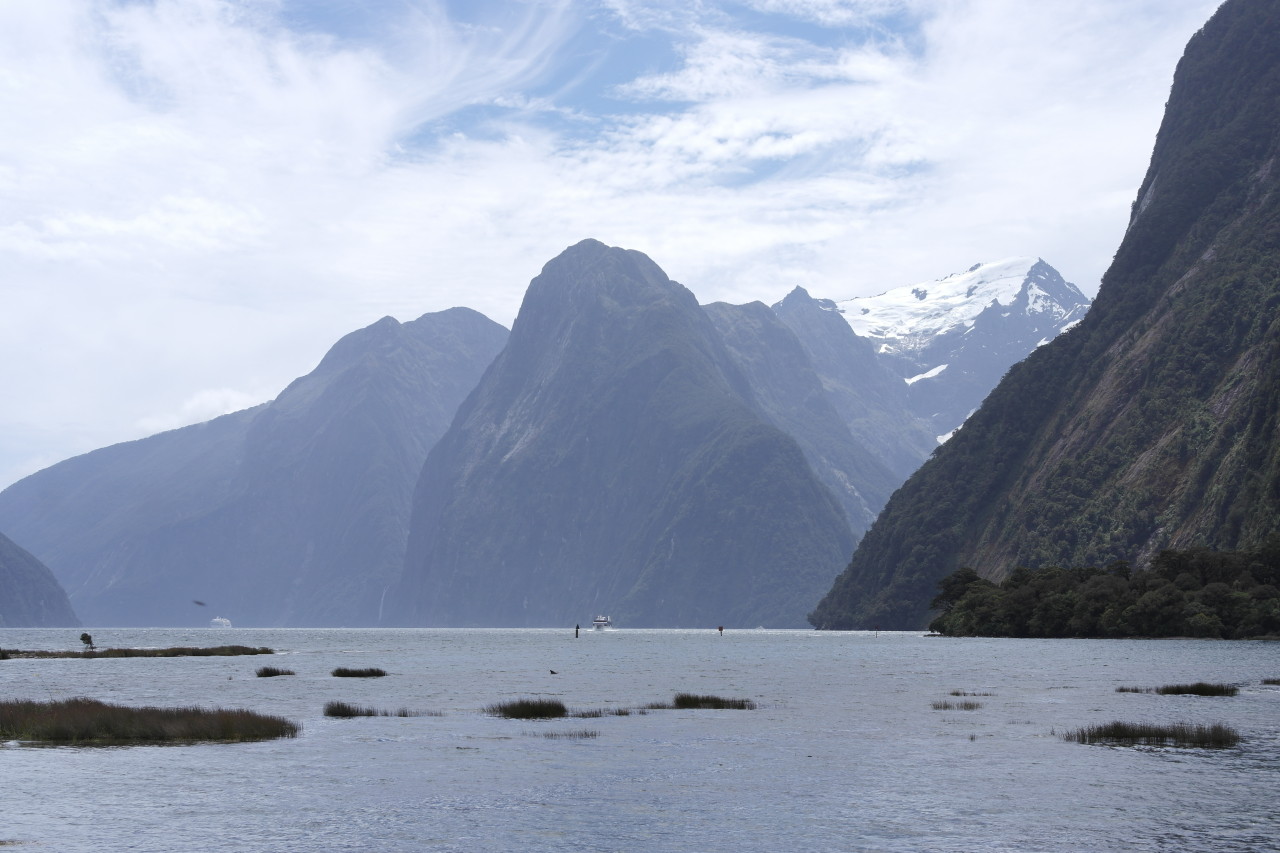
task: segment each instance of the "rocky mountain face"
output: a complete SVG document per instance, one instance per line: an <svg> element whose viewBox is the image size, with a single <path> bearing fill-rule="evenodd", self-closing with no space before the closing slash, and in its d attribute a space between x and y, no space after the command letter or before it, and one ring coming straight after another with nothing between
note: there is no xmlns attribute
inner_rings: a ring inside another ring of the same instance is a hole
<svg viewBox="0 0 1280 853"><path fill-rule="evenodd" d="M0 534L0 628L41 627L78 627L80 623L73 611L67 596L48 568L31 554Z"/></svg>
<svg viewBox="0 0 1280 853"><path fill-rule="evenodd" d="M893 474L894 488L915 471L937 444L930 425L912 413L908 397L908 386L901 375L891 370L877 353L871 341L856 334L831 300L812 298L804 288L797 288L772 308L779 318L791 329L808 356L828 399L856 442L871 451Z"/></svg>
<svg viewBox="0 0 1280 853"><path fill-rule="evenodd" d="M407 559L391 622L447 626L573 625L603 611L628 626L797 626L846 559L854 539L841 504L815 473L799 443L770 420L785 407L755 391L743 363L749 340L785 332L758 308L702 310L693 296L643 255L587 240L563 252L531 282L507 346L458 413L453 425L427 457L415 496ZM794 389L801 402L838 424L812 386ZM835 465L859 466L867 461L826 450ZM756 363L752 367L784 374L794 366ZM754 386L776 388L777 381L757 375ZM857 492L869 510L876 497ZM849 510L863 512L849 492Z"/></svg>
<svg viewBox="0 0 1280 853"><path fill-rule="evenodd" d="M859 536L868 528L902 478L889 470L870 449L856 440L836 409L804 346L777 314L761 302L738 306L716 303L704 307L729 354L749 384L756 408L769 422L796 440L813 470L841 504L852 531Z"/></svg>
<svg viewBox="0 0 1280 853"><path fill-rule="evenodd" d="M1079 321L1088 309L1091 300L1041 259L1015 258L997 262L977 264L966 271L931 282L897 288L878 295L835 302L834 307L860 337L872 342L882 363L906 383L909 410L926 424L937 440L944 440L972 414L1011 366Z"/></svg>
<svg viewBox="0 0 1280 853"><path fill-rule="evenodd" d="M938 580L963 565L997 581L1017 566L1102 565L1120 558L1142 564L1162 547L1255 550L1280 529L1280 463L1276 437L1280 402L1280 167L1280 11L1271 0L1228 0L1190 43L1178 66L1166 112L1128 230L1089 313L1079 325L1014 367L965 426L896 493L810 621L822 628L921 627Z"/></svg>
<svg viewBox="0 0 1280 853"><path fill-rule="evenodd" d="M295 381L271 403L200 424L88 453L32 475L0 493L0 524L27 543L58 574L85 622L98 625L202 625L218 614L238 625L377 625L384 594L402 567L412 493L426 452L446 429L456 409L505 342L507 330L469 309L452 309L402 324L389 317L341 339L312 373Z"/></svg>

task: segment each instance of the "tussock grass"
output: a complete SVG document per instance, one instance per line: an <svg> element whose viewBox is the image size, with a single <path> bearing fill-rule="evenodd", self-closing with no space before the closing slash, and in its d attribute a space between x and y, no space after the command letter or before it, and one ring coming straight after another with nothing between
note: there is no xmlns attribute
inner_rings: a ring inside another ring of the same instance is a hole
<svg viewBox="0 0 1280 853"><path fill-rule="evenodd" d="M296 736L300 726L280 717L268 716L245 710L187 708L126 707L81 697L62 701L41 702L21 700L0 701L0 738L65 743L104 745L210 741L223 742L252 741Z"/></svg>
<svg viewBox="0 0 1280 853"><path fill-rule="evenodd" d="M676 693L671 706L676 709L719 709L755 710L756 704L748 699L733 699L712 695L701 695L686 693Z"/></svg>
<svg viewBox="0 0 1280 853"><path fill-rule="evenodd" d="M1115 692L1126 693L1150 693L1164 695L1234 696L1238 694L1238 687L1230 684L1195 682L1197 683L1168 685L1150 688L1132 687L1117 687Z"/></svg>
<svg viewBox="0 0 1280 853"><path fill-rule="evenodd" d="M970 711L977 710L983 707L982 703L974 701L965 701L953 702L946 700L936 701L931 703L932 710L955 710Z"/></svg>
<svg viewBox="0 0 1280 853"><path fill-rule="evenodd" d="M421 712L413 711L407 708L401 708L395 711L382 710L370 707L362 707L339 701L329 701L324 708L324 715L328 717L343 718L366 717L400 717L405 718L423 716L444 716L439 712Z"/></svg>
<svg viewBox="0 0 1280 853"><path fill-rule="evenodd" d="M636 710L624 707L606 708L587 709L569 712L568 716L585 719L600 718L608 716L629 716L634 713L639 714L647 713L642 709Z"/></svg>
<svg viewBox="0 0 1280 853"><path fill-rule="evenodd" d="M550 739L596 739L599 735L598 730L582 729L582 730L538 732L525 732L525 736L539 736Z"/></svg>
<svg viewBox="0 0 1280 853"><path fill-rule="evenodd" d="M950 691L950 696L965 697L988 697L995 696L995 694L991 692L971 692L957 689Z"/></svg>
<svg viewBox="0 0 1280 853"><path fill-rule="evenodd" d="M1062 738L1070 742L1124 746L1166 746L1188 748L1228 748L1236 746L1241 740L1238 731L1222 724L1205 725L1186 723L1164 724L1114 722L1081 728L1065 733Z"/></svg>
<svg viewBox="0 0 1280 853"><path fill-rule="evenodd" d="M257 668L256 673L257 677L266 677L289 676L297 674L291 670L268 666Z"/></svg>
<svg viewBox="0 0 1280 853"><path fill-rule="evenodd" d="M359 669L340 667L333 670L331 675L335 677L357 677L361 678L378 677L383 677L387 675L386 671L380 668L372 667Z"/></svg>
<svg viewBox="0 0 1280 853"><path fill-rule="evenodd" d="M1280 678L1263 678L1261 683L1265 685L1280 685Z"/></svg>
<svg viewBox="0 0 1280 853"><path fill-rule="evenodd" d="M77 651L25 650L8 650L8 656L16 658L42 659L63 658L118 658L151 657L224 656L232 656L274 654L274 650L266 647L251 647L240 645L228 645L215 647L174 647L159 649L113 648Z"/></svg>
<svg viewBox="0 0 1280 853"><path fill-rule="evenodd" d="M486 707L485 712L491 715L504 717L510 719L547 719L564 717L568 715L568 710L564 704L558 700L536 699L525 698L496 703Z"/></svg>

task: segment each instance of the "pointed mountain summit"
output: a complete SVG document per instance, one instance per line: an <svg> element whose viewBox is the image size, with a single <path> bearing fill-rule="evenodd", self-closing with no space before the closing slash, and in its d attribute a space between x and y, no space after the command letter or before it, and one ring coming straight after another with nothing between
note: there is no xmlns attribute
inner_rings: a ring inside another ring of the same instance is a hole
<svg viewBox="0 0 1280 853"><path fill-rule="evenodd" d="M31 554L3 535L0 535L0 628L41 627L78 627L80 623L72 609L66 594L49 569Z"/></svg>
<svg viewBox="0 0 1280 853"><path fill-rule="evenodd" d="M749 382L694 296L644 255L588 240L571 247L546 265L530 284L507 345L426 460L416 493L397 621L436 626L542 626L579 624L599 611L628 626L795 626L843 562L853 539L838 502L810 468L799 445L762 415Z"/></svg>
<svg viewBox="0 0 1280 853"><path fill-rule="evenodd" d="M1042 259L1014 258L992 263L977 264L962 273L949 275L937 281L896 288L878 295L840 301L834 304L858 336L874 342L883 361L907 382L910 410L930 425L939 442L949 436L979 405L1012 364L1080 321L1091 301Z"/></svg>
<svg viewBox="0 0 1280 853"><path fill-rule="evenodd" d="M21 537L59 575L85 621L99 625L202 625L218 614L242 626L377 625L384 592L399 574L403 561L411 497L426 451L444 433L455 411L507 338L506 329L473 311L459 307L402 324L389 317L340 339L311 373L293 382L272 402L208 422L88 453L32 475L0 493L0 523ZM192 602L207 601L209 612Z"/></svg>
<svg viewBox="0 0 1280 853"><path fill-rule="evenodd" d="M921 627L940 579L963 565L997 581L1019 566L1100 566L1121 558L1143 565L1160 549L1199 546L1225 550L1255 550L1280 530L1280 216L1280 6L1271 0L1228 0L1191 40L1178 66L1164 118L1127 232L1090 311L1079 325L1012 368L975 415L894 495L838 580L810 617L819 628Z"/></svg>

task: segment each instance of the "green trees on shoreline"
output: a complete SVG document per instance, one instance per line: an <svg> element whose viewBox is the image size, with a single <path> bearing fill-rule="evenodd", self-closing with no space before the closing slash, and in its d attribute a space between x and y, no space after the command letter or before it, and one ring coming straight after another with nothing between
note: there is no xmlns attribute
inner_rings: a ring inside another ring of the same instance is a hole
<svg viewBox="0 0 1280 853"><path fill-rule="evenodd" d="M1018 569L999 585L981 578L972 569L962 568L943 579L931 607L942 612L929 625L931 631L950 636L1060 637L1105 638L1184 636L1235 639L1280 634L1280 537L1255 551L1167 550L1158 554L1147 571L1133 571L1128 563L1120 560L1105 567Z"/></svg>

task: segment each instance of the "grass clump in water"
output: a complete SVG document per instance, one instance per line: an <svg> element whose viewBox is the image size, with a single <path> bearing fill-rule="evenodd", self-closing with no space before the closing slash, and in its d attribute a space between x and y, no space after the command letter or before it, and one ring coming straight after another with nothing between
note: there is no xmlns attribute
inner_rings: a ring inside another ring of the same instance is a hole
<svg viewBox="0 0 1280 853"><path fill-rule="evenodd" d="M257 668L256 673L257 677L266 677L289 676L297 674L291 670L268 666Z"/></svg>
<svg viewBox="0 0 1280 853"><path fill-rule="evenodd" d="M367 717L400 717L405 718L423 716L444 716L437 712L419 712L404 708L393 711L382 710L370 707L362 707L339 701L327 702L324 708L324 715L329 717L342 718Z"/></svg>
<svg viewBox="0 0 1280 853"><path fill-rule="evenodd" d="M558 700L536 699L525 698L496 703L486 707L485 712L491 715L504 717L510 719L547 719L566 717L569 711L564 704Z"/></svg>
<svg viewBox="0 0 1280 853"><path fill-rule="evenodd" d="M931 707L935 710L953 710L970 711L977 710L983 707L982 703L974 701L965 701L953 702L946 700L932 702Z"/></svg>
<svg viewBox="0 0 1280 853"><path fill-rule="evenodd" d="M1123 746L1156 746L1216 748L1228 748L1236 746L1241 740L1238 731L1222 724L1205 725L1186 723L1165 724L1129 723L1117 721L1073 730L1063 735L1063 739L1071 742Z"/></svg>
<svg viewBox="0 0 1280 853"><path fill-rule="evenodd" d="M991 692L973 692L956 689L949 692L951 696L964 697L972 696L975 697L990 697L996 695Z"/></svg>
<svg viewBox="0 0 1280 853"><path fill-rule="evenodd" d="M593 739L598 738L599 734L598 730L583 729L581 730L561 731L541 732L526 732L525 734L529 736L539 736L550 739Z"/></svg>
<svg viewBox="0 0 1280 853"><path fill-rule="evenodd" d="M1223 683L1196 682L1189 684L1182 684L1168 685L1156 688L1155 693L1163 695L1188 695L1211 696L1235 696L1239 692L1237 686Z"/></svg>
<svg viewBox="0 0 1280 853"><path fill-rule="evenodd" d="M1280 685L1280 678L1263 678L1261 683L1265 685Z"/></svg>
<svg viewBox="0 0 1280 853"><path fill-rule="evenodd" d="M1152 688L1130 687L1117 687L1115 692L1126 693L1152 693L1162 695L1234 696L1238 694L1238 687L1234 685L1218 683L1196 682L1197 683L1168 685Z"/></svg>
<svg viewBox="0 0 1280 853"><path fill-rule="evenodd" d="M733 699L712 695L699 695L688 693L676 693L671 706L676 709L725 709L754 710L757 705L749 699Z"/></svg>
<svg viewBox="0 0 1280 853"><path fill-rule="evenodd" d="M158 649L132 648L113 648L76 651L22 650L8 650L9 657L40 659L63 658L79 658L86 659L109 658L158 657L214 656L232 656L274 654L274 650L266 647L251 647L240 645L228 645L215 647L173 647Z"/></svg>
<svg viewBox="0 0 1280 853"><path fill-rule="evenodd" d="M380 668L373 667L357 669L353 668L340 667L333 670L331 675L335 677L356 677L360 678L383 677L387 675L386 671Z"/></svg>
<svg viewBox="0 0 1280 853"><path fill-rule="evenodd" d="M299 725L280 717L269 716L246 710L228 709L133 707L119 706L82 697L59 701L41 702L21 700L0 701L0 738L74 744L109 745L181 742L224 742L253 741L297 736Z"/></svg>

